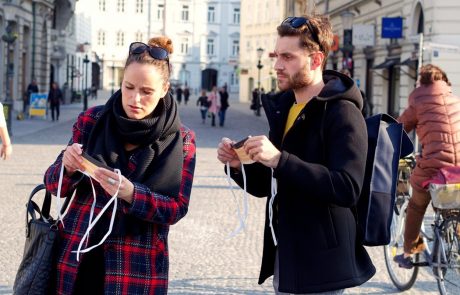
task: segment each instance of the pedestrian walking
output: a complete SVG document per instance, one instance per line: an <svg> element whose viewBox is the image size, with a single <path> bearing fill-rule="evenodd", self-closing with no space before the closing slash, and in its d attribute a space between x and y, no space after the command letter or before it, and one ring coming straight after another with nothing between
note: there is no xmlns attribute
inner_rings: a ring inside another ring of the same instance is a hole
<svg viewBox="0 0 460 295"><path fill-rule="evenodd" d="M460 98L452 94L451 84L445 72L440 67L430 64L421 67L416 87L409 96L409 105L397 120L404 125L405 132L409 132L415 129L422 147L421 155L417 157L415 167L410 177L412 192L407 209L404 236L404 253L395 256L394 260L403 268L412 268L412 255L423 251L425 247L423 240L419 235L422 222L427 208L431 200L430 193L424 188L424 183L435 177L440 168L447 166L460 166L460 151L458 147L460 143L460 139L457 135L460 131L460 120L458 116L460 112Z"/></svg>
<svg viewBox="0 0 460 295"><path fill-rule="evenodd" d="M189 100L190 94L190 90L188 86L186 85L183 91L184 98L184 102L186 106Z"/></svg>
<svg viewBox="0 0 460 295"><path fill-rule="evenodd" d="M61 196L75 194L60 228L61 242L57 250L56 285L57 294L167 294L168 280L168 234L170 225L176 223L187 213L195 166L195 136L193 131L181 124L176 103L168 93L170 69L169 56L172 52L172 42L169 38L162 36L148 40L148 44L137 42L131 43L125 65L121 89L112 95L105 105L90 108L79 116L74 126L70 143L46 172L44 180L47 190L57 195L60 176L63 170ZM98 168L85 170L84 158L93 157L92 163L100 163ZM104 211L112 200L113 205L118 204L114 213ZM93 176L86 178L81 171Z"/></svg>
<svg viewBox="0 0 460 295"><path fill-rule="evenodd" d="M335 71L324 69L333 38L332 26L326 15L311 15L298 17L288 17L278 27L278 37L274 51L275 65L280 93L267 99L265 95L263 105L269 124L270 136L256 135L248 138L242 146L242 151L255 163L241 166L241 162L231 145L235 142L228 138L223 138L218 147L218 160L231 166L230 175L241 187L246 187L248 192L257 197L269 196L267 200L263 255L259 285L272 275L275 294L305 294L309 293L342 294L344 289L360 285L370 279L376 271L365 248L361 245L353 208L359 197L365 173L367 145L366 125L361 113L362 99L358 89L350 78ZM319 132L323 125L323 133Z"/></svg>
<svg viewBox="0 0 460 295"><path fill-rule="evenodd" d="M50 105L52 120L52 121L59 120L60 112L60 104L63 99L62 91L61 91L56 82L51 83L51 88L48 95L48 101Z"/></svg>
<svg viewBox="0 0 460 295"><path fill-rule="evenodd" d="M201 96L198 99L196 105L199 106L202 120L202 124L205 124L207 114L209 105L208 101L208 97L206 95L206 90L203 89L201 92Z"/></svg>
<svg viewBox="0 0 460 295"><path fill-rule="evenodd" d="M176 93L177 103L180 105L181 104L183 91L180 85L178 85L176 89Z"/></svg>
<svg viewBox="0 0 460 295"><path fill-rule="evenodd" d="M26 92L24 96L23 107L23 113L25 114L27 113L29 108L31 95L34 93L38 93L39 91L39 90L36 79L34 78L30 84L28 86Z"/></svg>
<svg viewBox="0 0 460 295"><path fill-rule="evenodd" d="M209 95L208 96L208 102L209 108L208 110L211 116L211 126L216 126L215 121L220 108L220 102L218 98L217 86L213 86L211 91Z"/></svg>
<svg viewBox="0 0 460 295"><path fill-rule="evenodd" d="M97 86L93 83L91 87L91 96L93 100L96 100L97 98L97 93L98 91Z"/></svg>
<svg viewBox="0 0 460 295"><path fill-rule="evenodd" d="M228 101L229 97L226 87L222 87L220 91L219 90L220 102L220 107L218 115L219 115L219 126L222 127L224 126L225 120L226 110L228 109L229 105Z"/></svg>
<svg viewBox="0 0 460 295"><path fill-rule="evenodd" d="M3 106L1 102L0 105L0 137L2 145L0 151L0 157L4 160L5 160L11 156L12 152L12 146L8 131L6 122L3 110Z"/></svg>

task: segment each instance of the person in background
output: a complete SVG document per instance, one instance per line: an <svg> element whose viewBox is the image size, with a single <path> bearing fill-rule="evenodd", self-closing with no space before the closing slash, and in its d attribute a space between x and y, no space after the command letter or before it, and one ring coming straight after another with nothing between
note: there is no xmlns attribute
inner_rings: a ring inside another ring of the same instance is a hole
<svg viewBox="0 0 460 295"><path fill-rule="evenodd" d="M404 234L404 253L395 256L394 261L398 263L400 267L408 269L412 268L412 255L423 251L425 247L423 241L419 234L424 215L431 200L429 192L423 187L423 183L434 177L443 166L460 166L460 118L460 98L452 94L451 84L445 72L437 66L428 64L421 67L416 87L409 96L409 105L399 117L397 121L403 124L405 131L409 132L415 129L422 148L421 154L416 158L416 165L410 177L410 181L412 188L412 194L407 209Z"/></svg>
<svg viewBox="0 0 460 295"><path fill-rule="evenodd" d="M48 101L50 105L52 120L52 121L59 120L60 112L60 104L63 100L63 97L62 92L55 81L51 84L51 88L48 95ZM55 114L56 111L56 116Z"/></svg>
<svg viewBox="0 0 460 295"><path fill-rule="evenodd" d="M190 90L188 86L186 85L183 91L184 99L184 103L186 106L189 100L190 94Z"/></svg>
<svg viewBox="0 0 460 295"><path fill-rule="evenodd" d="M211 124L212 126L216 126L215 121L217 115L220 109L220 101L218 98L218 94L217 87L215 86L213 86L211 91L208 96L208 103L209 107L208 111L210 112L211 116Z"/></svg>
<svg viewBox="0 0 460 295"><path fill-rule="evenodd" d="M201 96L198 99L196 105L199 106L202 120L202 124L205 124L205 122L208 110L209 105L208 102L208 98L206 95L206 90L203 89L201 92Z"/></svg>
<svg viewBox="0 0 460 295"><path fill-rule="evenodd" d="M268 120L269 138L264 135L253 135L244 142L242 149L254 163L241 166L241 162L232 146L235 141L224 137L218 146L217 155L218 160L230 166L230 176L242 187L247 187L247 192L257 197L267 197L262 263L259 279L259 285L272 275L275 294L343 294L345 289L360 285L370 279L376 271L368 254L360 241L353 211L361 192L365 173L367 143L367 131L364 119L361 114L362 98L352 79L338 72L324 69L333 38L332 25L326 15L314 15L286 18L278 27L278 37L273 55L276 60L274 67L277 75L278 87L282 92L271 97L264 95L263 106Z"/></svg>
<svg viewBox="0 0 460 295"><path fill-rule="evenodd" d="M180 85L178 85L175 92L176 92L176 96L177 102L179 105L181 104L183 91Z"/></svg>
<svg viewBox="0 0 460 295"><path fill-rule="evenodd" d="M38 93L39 91L39 90L36 79L34 78L30 84L28 86L24 97L23 112L25 114L27 113L30 102L30 98L33 92L34 93Z"/></svg>
<svg viewBox="0 0 460 295"><path fill-rule="evenodd" d="M3 110L3 106L1 102L0 104L0 137L2 145L0 151L0 157L4 160L5 160L11 156L13 148L12 147L11 141L9 135L5 118Z"/></svg>
<svg viewBox="0 0 460 295"><path fill-rule="evenodd" d="M60 227L60 243L56 252L57 258L56 294L167 294L169 257L168 248L168 234L171 227L187 214L195 167L196 148L194 132L181 123L177 103L168 92L170 71L169 58L173 50L172 42L168 37L160 36L149 40L148 44L137 42L131 43L124 69L121 88L112 95L105 105L93 107L80 114L74 126L72 136L68 145L46 172L44 180L47 190L56 195L58 190L60 174L63 169L61 197L75 193ZM112 223L112 207L103 214L90 232L88 241L81 238L88 233L88 224L94 203L94 219L115 195L117 207ZM94 170L94 180L83 175L83 152L105 165ZM97 247L83 254L79 261L75 252L82 244L86 247ZM114 168L119 169L120 174L113 172ZM95 196L91 195L94 188Z"/></svg>
<svg viewBox="0 0 460 295"><path fill-rule="evenodd" d="M225 121L226 111L230 105L229 106L228 98L229 100L229 95L227 91L227 89L225 86L221 88L219 92L220 98L220 107L218 115L219 115L219 126L222 127L224 126Z"/></svg>
<svg viewBox="0 0 460 295"><path fill-rule="evenodd" d="M92 99L96 100L97 98L97 93L98 91L97 86L93 83L91 87L91 95Z"/></svg>

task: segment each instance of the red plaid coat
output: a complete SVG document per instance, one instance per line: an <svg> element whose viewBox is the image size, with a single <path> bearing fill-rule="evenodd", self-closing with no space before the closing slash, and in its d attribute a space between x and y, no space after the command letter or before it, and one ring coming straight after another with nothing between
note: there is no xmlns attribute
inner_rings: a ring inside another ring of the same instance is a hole
<svg viewBox="0 0 460 295"><path fill-rule="evenodd" d="M105 265L105 294L166 294L168 283L168 249L167 238L170 225L176 223L187 213L195 166L195 155L196 149L194 132L182 125L181 130L183 141L183 163L182 178L179 195L175 196L166 196L153 192L142 184L134 183L134 200L131 205L119 199L117 215L128 214L135 216L147 230L138 235L128 235L118 236L111 234L101 247L104 247ZM79 264L76 259L76 254L71 252L77 249L80 241L87 228L91 204L93 200L89 178L77 172L73 177L64 176L61 197L73 192L78 185L77 193L74 198L64 219L64 228L61 227L61 241L58 251L57 280L56 294L72 294ZM76 143L86 144L90 133L96 122L100 117L101 107L96 107L88 110L80 115L73 127L73 135L69 144ZM46 172L44 180L47 189L56 196L63 152ZM95 214L97 214L109 199L109 195L94 181L97 199ZM136 152L130 158L128 166L129 171L134 171L136 167ZM112 211L111 207L106 212L104 218L110 218ZM125 177L130 178L128 173Z"/></svg>

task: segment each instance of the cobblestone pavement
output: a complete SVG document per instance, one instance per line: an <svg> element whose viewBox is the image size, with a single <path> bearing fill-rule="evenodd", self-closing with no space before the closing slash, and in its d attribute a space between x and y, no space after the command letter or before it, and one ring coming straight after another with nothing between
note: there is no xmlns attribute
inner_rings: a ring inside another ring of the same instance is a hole
<svg viewBox="0 0 460 295"><path fill-rule="evenodd" d="M172 226L169 239L170 255L170 294L273 294L271 280L267 280L262 286L257 285L257 281L261 257L264 210L265 199L249 198L249 215L245 231L230 239L229 234L237 227L236 201L232 196L222 165L216 160L216 147L221 137L226 136L237 140L249 135L266 134L267 128L263 113L261 117L256 117L249 109L248 105L230 101L231 106L227 113L227 121L225 127L210 127L209 118L205 125L201 123L199 112L193 97L189 104L180 106L182 121L197 133L197 164L191 201L188 215L177 224ZM0 185L2 189L0 212L0 294L11 294L15 274L23 251L24 235L25 203L29 193L35 185L41 182L44 172L70 138L71 126L81 109L81 104L62 106L61 120L55 123L38 119L13 122L13 134L14 154L9 161L0 161ZM368 249L377 268L377 273L373 279L360 287L347 290L345 294L389 294L398 293L389 280L384 263L382 247ZM437 294L436 282L431 274L423 270L420 274L414 287L403 294ZM242 191L235 188L236 197L241 201ZM102 98L97 101L89 101L90 105L105 102ZM106 93L100 93L100 97L107 98Z"/></svg>

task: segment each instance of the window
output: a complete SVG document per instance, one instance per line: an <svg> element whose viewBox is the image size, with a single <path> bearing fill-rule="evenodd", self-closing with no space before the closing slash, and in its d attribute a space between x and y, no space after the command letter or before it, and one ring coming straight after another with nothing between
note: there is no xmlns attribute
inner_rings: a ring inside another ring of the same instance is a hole
<svg viewBox="0 0 460 295"><path fill-rule="evenodd" d="M209 6L208 9L208 16L207 14L208 23L214 23L215 21L215 7L213 6Z"/></svg>
<svg viewBox="0 0 460 295"><path fill-rule="evenodd" d="M231 86L235 86L239 85L239 77L237 72L235 71L230 73L230 84Z"/></svg>
<svg viewBox="0 0 460 295"><path fill-rule="evenodd" d="M118 46L124 46L124 32L119 32L117 33L116 44Z"/></svg>
<svg viewBox="0 0 460 295"><path fill-rule="evenodd" d="M103 46L105 45L105 32L103 31L99 31L97 37L97 44Z"/></svg>
<svg viewBox="0 0 460 295"><path fill-rule="evenodd" d="M117 0L117 11L120 12L124 12L125 2L124 0Z"/></svg>
<svg viewBox="0 0 460 295"><path fill-rule="evenodd" d="M101 11L105 11L106 9L106 1L104 0L99 0L99 10Z"/></svg>
<svg viewBox="0 0 460 295"><path fill-rule="evenodd" d="M135 37L135 41L141 41L142 43L143 39L143 34L140 32L136 32Z"/></svg>
<svg viewBox="0 0 460 295"><path fill-rule="evenodd" d="M136 0L136 13L143 13L143 0Z"/></svg>
<svg viewBox="0 0 460 295"><path fill-rule="evenodd" d="M157 20L163 20L164 16L164 4L158 4L157 13Z"/></svg>
<svg viewBox="0 0 460 295"><path fill-rule="evenodd" d="M189 6L187 5L183 5L182 7L181 20L184 21L189 21Z"/></svg>
<svg viewBox="0 0 460 295"><path fill-rule="evenodd" d="M236 24L240 24L240 8L234 8L233 11L233 23Z"/></svg>
<svg viewBox="0 0 460 295"><path fill-rule="evenodd" d="M207 55L214 55L214 39L208 39L207 42Z"/></svg>
<svg viewBox="0 0 460 295"><path fill-rule="evenodd" d="M189 47L188 45L189 41L188 43L188 38L183 38L181 42L181 54L187 55L188 53L188 47Z"/></svg>
<svg viewBox="0 0 460 295"><path fill-rule="evenodd" d="M238 56L239 54L239 40L233 40L232 49L232 55L234 56Z"/></svg>

